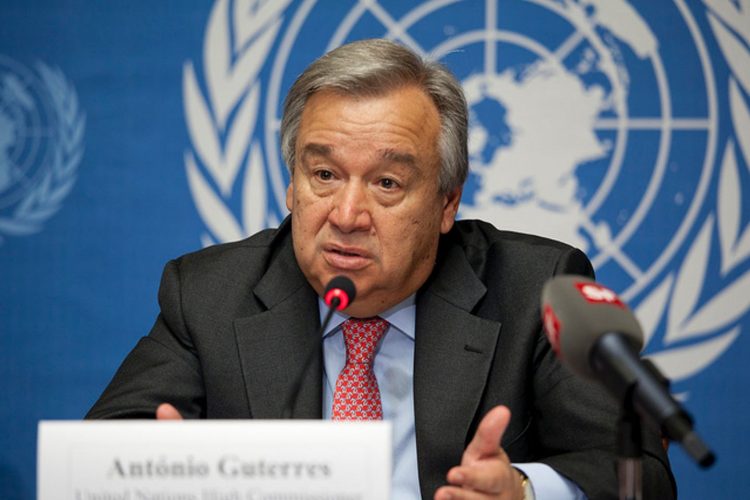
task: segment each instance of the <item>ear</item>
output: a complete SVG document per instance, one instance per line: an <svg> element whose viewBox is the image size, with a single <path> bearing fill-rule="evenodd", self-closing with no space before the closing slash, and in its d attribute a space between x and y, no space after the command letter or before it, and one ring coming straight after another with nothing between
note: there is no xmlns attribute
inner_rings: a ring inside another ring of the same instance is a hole
<svg viewBox="0 0 750 500"><path fill-rule="evenodd" d="M459 206L462 192L462 187L458 187L453 191L445 195L440 230L442 234L448 233L452 227L455 221Z"/></svg>
<svg viewBox="0 0 750 500"><path fill-rule="evenodd" d="M293 187L294 183L294 178L293 175L287 188L286 197L286 206L290 213L294 205L294 191Z"/></svg>

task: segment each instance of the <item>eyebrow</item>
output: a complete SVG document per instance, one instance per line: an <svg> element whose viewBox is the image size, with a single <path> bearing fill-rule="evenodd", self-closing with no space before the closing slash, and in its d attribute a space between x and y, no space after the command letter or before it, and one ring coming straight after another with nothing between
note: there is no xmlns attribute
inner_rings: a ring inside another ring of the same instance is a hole
<svg viewBox="0 0 750 500"><path fill-rule="evenodd" d="M407 153L398 152L392 149L386 149L381 152L381 157L385 160L392 162L404 164L413 167L417 167L417 161L415 156L411 154Z"/></svg>
<svg viewBox="0 0 750 500"><path fill-rule="evenodd" d="M311 155L316 156L330 157L333 147L325 145L316 143L309 143L304 146L301 157L304 158Z"/></svg>
<svg viewBox="0 0 750 500"><path fill-rule="evenodd" d="M380 151L380 155L382 159L388 162L398 163L413 167L417 167L417 161L414 155L407 153L399 152L389 148ZM334 149L332 146L316 143L309 143L304 146L301 157L305 158L309 156L320 156L328 158L332 157Z"/></svg>

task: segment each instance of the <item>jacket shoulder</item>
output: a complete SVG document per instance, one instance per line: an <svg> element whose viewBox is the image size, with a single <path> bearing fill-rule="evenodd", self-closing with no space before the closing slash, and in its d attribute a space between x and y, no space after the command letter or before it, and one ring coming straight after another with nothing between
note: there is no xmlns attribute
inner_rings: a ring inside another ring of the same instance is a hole
<svg viewBox="0 0 750 500"><path fill-rule="evenodd" d="M178 297L186 314L191 313L204 314L221 312L228 317L237 317L250 314L260 307L255 299L254 291L276 260L284 260L293 259L291 235L287 224L282 223L279 228L263 230L246 239L229 243L216 245L186 254L167 263L163 271L159 293L159 300L163 310Z"/></svg>
<svg viewBox="0 0 750 500"><path fill-rule="evenodd" d="M181 273L196 276L207 274L221 273L228 269L235 277L238 273L247 274L266 269L269 262L284 244L287 231L283 225L278 228L265 229L245 239L233 242L218 244L185 254L171 261L178 267Z"/></svg>
<svg viewBox="0 0 750 500"><path fill-rule="evenodd" d="M574 250L572 246L562 242L545 237L526 233L502 230L487 222L479 220L458 220L451 231L457 236L457 241L466 246L473 246L479 248L486 248L495 245L510 245L529 248L536 247L542 251L547 248L554 252Z"/></svg>
<svg viewBox="0 0 750 500"><path fill-rule="evenodd" d="M578 274L593 275L593 269L586 255L580 250L562 242L541 236L498 229L489 223L477 220L462 220L456 222L450 236L452 244L459 246L475 271L480 277L490 275L503 278L506 282L510 276L521 274L529 278L535 275L546 278L556 274Z"/></svg>

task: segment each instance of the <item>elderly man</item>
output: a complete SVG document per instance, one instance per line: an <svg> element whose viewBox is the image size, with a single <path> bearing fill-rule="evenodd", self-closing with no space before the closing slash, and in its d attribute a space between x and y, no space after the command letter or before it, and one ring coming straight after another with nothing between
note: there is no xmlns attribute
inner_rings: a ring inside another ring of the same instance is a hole
<svg viewBox="0 0 750 500"><path fill-rule="evenodd" d="M151 332L132 351L87 417L231 418L319 418L348 419L345 389L364 379L361 397L371 402L362 418L386 418L394 424L393 498L545 498L616 497L613 448L616 408L598 388L576 378L558 364L542 331L538 305L542 284L554 274L593 272L582 252L552 240L500 231L480 221L454 221L467 171L467 109L459 83L443 66L423 61L406 48L384 40L367 40L340 47L314 62L295 82L286 100L281 130L282 151L292 174L286 201L291 214L278 228L260 232L244 241L211 247L168 263L159 293L161 312ZM675 494L668 462L655 433L645 432L644 489L647 498L669 498ZM321 297L328 281L343 274L357 285L357 298L320 338ZM353 370L354 356L367 358L359 368Z"/></svg>

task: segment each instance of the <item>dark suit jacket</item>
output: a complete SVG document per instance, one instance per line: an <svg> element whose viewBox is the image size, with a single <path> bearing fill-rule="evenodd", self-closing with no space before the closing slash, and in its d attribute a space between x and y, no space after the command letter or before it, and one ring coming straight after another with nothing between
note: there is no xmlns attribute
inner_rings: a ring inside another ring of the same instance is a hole
<svg viewBox="0 0 750 500"><path fill-rule="evenodd" d="M420 487L424 498L431 498L450 467L458 463L482 416L496 404L509 406L513 417L501 443L513 462L543 462L576 482L590 498L617 498L614 446L617 408L599 387L573 376L555 358L542 331L539 308L540 288L553 274L592 274L590 263L580 251L552 240L495 230L490 224L463 220L441 239L435 270L418 293L414 369L415 420ZM211 247L167 263L159 292L161 312L150 334L137 343L87 418L153 418L158 403L171 402L188 418L281 418L288 400L293 401L292 418L322 418L322 354L317 297L297 265L292 248L289 220L275 230L266 230L244 241ZM674 495L672 474L656 433L646 432L644 470L645 498L669 498ZM297 395L293 386L299 378L303 382Z"/></svg>

